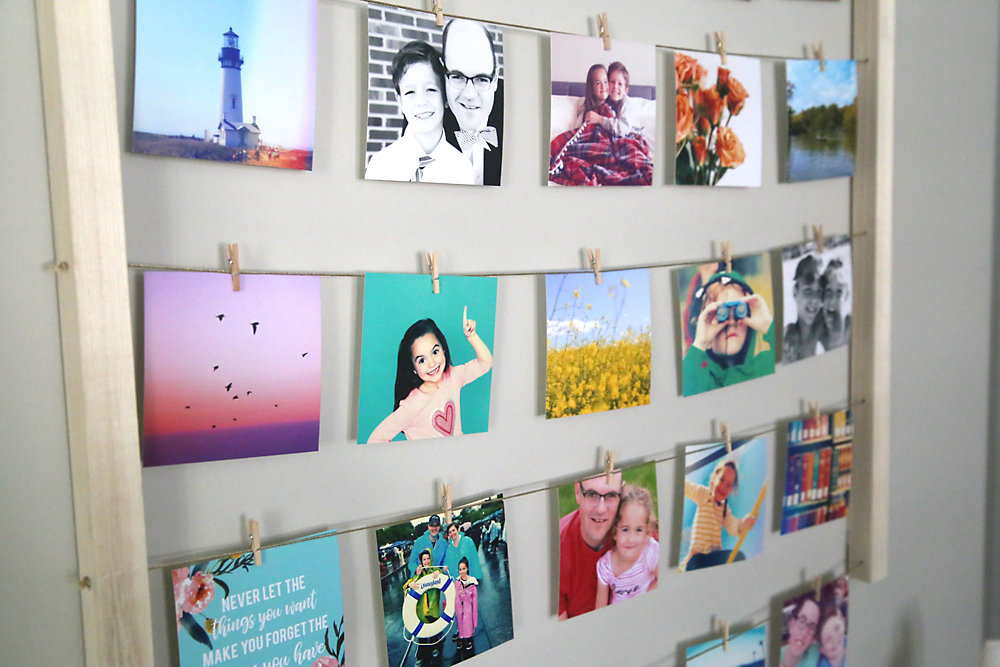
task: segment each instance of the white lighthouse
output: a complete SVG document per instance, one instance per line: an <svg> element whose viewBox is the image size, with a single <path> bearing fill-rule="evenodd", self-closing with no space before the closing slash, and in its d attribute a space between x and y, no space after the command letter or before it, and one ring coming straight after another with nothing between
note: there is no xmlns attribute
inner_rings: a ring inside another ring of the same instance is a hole
<svg viewBox="0 0 1000 667"><path fill-rule="evenodd" d="M260 130L255 121L249 124L243 122L243 109L241 71L244 61L241 56L238 41L238 36L231 28L225 33L221 51L218 57L222 70L218 133L218 143L229 147L248 148L258 148Z"/></svg>

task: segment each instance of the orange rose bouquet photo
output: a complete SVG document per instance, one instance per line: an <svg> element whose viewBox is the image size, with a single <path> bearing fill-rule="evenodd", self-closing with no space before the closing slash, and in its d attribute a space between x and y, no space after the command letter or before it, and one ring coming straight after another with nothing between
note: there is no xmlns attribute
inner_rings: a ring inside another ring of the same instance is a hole
<svg viewBox="0 0 1000 667"><path fill-rule="evenodd" d="M706 53L688 53L677 50L675 58L676 118L676 162L675 183L682 185L709 185L760 186L762 132L760 67L759 60L729 56L726 66L722 66L718 55Z"/></svg>

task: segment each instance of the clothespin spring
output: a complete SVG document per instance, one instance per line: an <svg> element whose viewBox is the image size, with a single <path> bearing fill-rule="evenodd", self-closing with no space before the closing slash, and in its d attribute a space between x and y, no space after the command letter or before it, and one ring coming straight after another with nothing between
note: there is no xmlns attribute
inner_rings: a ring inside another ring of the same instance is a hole
<svg viewBox="0 0 1000 667"><path fill-rule="evenodd" d="M595 275L595 282L598 286L602 284L600 252L599 247L596 249L588 249L588 258L591 268Z"/></svg>

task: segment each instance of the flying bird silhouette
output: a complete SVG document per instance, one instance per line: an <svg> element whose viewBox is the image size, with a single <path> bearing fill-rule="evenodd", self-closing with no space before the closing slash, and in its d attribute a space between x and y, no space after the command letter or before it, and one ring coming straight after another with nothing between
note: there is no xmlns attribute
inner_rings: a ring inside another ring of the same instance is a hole
<svg viewBox="0 0 1000 667"><path fill-rule="evenodd" d="M274 404L274 408L275 406L277 409L278 405L279 404Z"/></svg>
<svg viewBox="0 0 1000 667"><path fill-rule="evenodd" d="M233 398L233 400L237 400L239 397L238 395L234 395Z"/></svg>
<svg viewBox="0 0 1000 667"><path fill-rule="evenodd" d="M216 427L216 425L212 425L211 428L215 429Z"/></svg>
<svg viewBox="0 0 1000 667"><path fill-rule="evenodd" d="M232 386L232 383L227 384L225 387L227 391L228 392L229 392Z"/></svg>
<svg viewBox="0 0 1000 667"><path fill-rule="evenodd" d="M213 372L218 370L219 366L217 365L213 367Z"/></svg>
<svg viewBox="0 0 1000 667"><path fill-rule="evenodd" d="M257 327L259 324L259 322L252 322L251 325L253 328L253 333L255 336L257 328Z"/></svg>
<svg viewBox="0 0 1000 667"><path fill-rule="evenodd" d="M300 356L305 357L308 353L307 351L306 353L302 353L302 355Z"/></svg>
<svg viewBox="0 0 1000 667"><path fill-rule="evenodd" d="M233 418L233 421L237 421L237 419L235 418Z"/></svg>
<svg viewBox="0 0 1000 667"><path fill-rule="evenodd" d="M189 406L185 406L185 409L190 409L191 406L187 405Z"/></svg>
<svg viewBox="0 0 1000 667"><path fill-rule="evenodd" d="M224 314L221 314L214 316L219 319L220 323L223 320L224 316Z"/></svg>
<svg viewBox="0 0 1000 667"><path fill-rule="evenodd" d="M252 392L248 390L247 393L247 395L250 395Z"/></svg>

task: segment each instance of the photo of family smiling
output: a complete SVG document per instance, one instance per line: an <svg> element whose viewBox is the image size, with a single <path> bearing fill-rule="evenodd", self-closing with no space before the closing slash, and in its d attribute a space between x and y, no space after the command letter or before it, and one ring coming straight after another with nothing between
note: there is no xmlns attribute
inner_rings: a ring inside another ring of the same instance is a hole
<svg viewBox="0 0 1000 667"><path fill-rule="evenodd" d="M443 28L436 25L433 14L382 5L369 4L369 84L365 179L500 186L503 142L503 35L500 27L463 19L447 19Z"/></svg>
<svg viewBox="0 0 1000 667"><path fill-rule="evenodd" d="M658 502L655 463L649 463L579 480L558 488L559 516L559 556L558 620L562 621L645 593L657 587L659 572L659 548Z"/></svg>
<svg viewBox="0 0 1000 667"><path fill-rule="evenodd" d="M549 171L549 185L652 185L654 152L656 142L655 49L653 45L611 40L611 49L605 50L603 39L553 33L551 37L551 80L552 84Z"/></svg>

